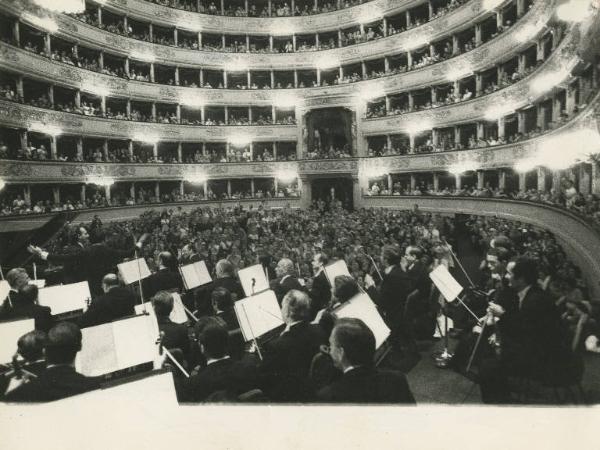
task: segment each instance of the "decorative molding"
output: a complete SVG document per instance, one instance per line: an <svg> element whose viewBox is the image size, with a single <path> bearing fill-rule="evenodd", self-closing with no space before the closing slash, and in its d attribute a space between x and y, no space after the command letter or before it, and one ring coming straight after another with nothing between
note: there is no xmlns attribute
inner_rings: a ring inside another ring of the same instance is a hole
<svg viewBox="0 0 600 450"><path fill-rule="evenodd" d="M78 21L66 15L55 15L60 30L53 34L66 39L72 39L74 33L78 35L80 43L121 55L126 55L133 51L154 54L158 64L198 67L200 63L205 68L221 68L228 64L240 63L251 69L265 69L288 70L296 68L315 68L315 61L325 58L339 60L341 64L349 64L381 57L394 53L397 49L410 48L411 43L423 36L432 41L448 36L448 30L463 27L467 24L483 17L487 12L482 12L477 17L467 8L459 8L443 17L421 26L386 38L352 46L315 52L304 52L273 54L216 52L191 50L154 44L117 35ZM537 2L527 14L507 32L483 45L476 51L452 58L452 64L465 63L475 63L476 67L484 62L495 61L508 53L517 51L513 34L517 30L529 27L538 22L546 23L551 17L555 0ZM15 0L11 0L1 7L19 15L24 7ZM445 27L438 26L437 20L442 21ZM70 28L64 33L65 26ZM74 26L78 31L71 31ZM444 70L441 65L437 70ZM485 0L474 0L480 2Z"/></svg>
<svg viewBox="0 0 600 450"><path fill-rule="evenodd" d="M188 30L197 31L201 30L211 33L250 33L263 34L264 30L279 29L291 29L296 30L298 34L305 34L355 26L366 16L373 17L376 11L382 15L390 16L427 2L411 0L375 0L356 6L327 13L306 16L261 18L245 17L237 17L202 14L175 9L155 4L142 0L108 0L104 7L120 14L126 14L135 19L153 22L162 26L176 27ZM482 1L473 1L473 5L478 5L478 9L471 8L471 12L477 14L481 9Z"/></svg>
<svg viewBox="0 0 600 450"><path fill-rule="evenodd" d="M249 136L254 142L267 141L296 141L297 125L247 126L193 126L174 124L161 124L148 122L135 122L113 119L100 118L45 109L8 101L0 100L0 124L15 128L28 128L33 124L51 124L61 129L64 134L79 135L90 137L110 137L114 139L131 139L137 136L146 136L155 137L164 142L198 142L205 141L224 142L231 134L242 133Z"/></svg>

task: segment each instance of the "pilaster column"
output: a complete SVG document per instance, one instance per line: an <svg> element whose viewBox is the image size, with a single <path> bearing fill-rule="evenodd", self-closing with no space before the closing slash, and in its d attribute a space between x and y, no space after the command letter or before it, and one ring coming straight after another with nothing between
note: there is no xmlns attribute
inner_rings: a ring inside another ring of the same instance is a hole
<svg viewBox="0 0 600 450"><path fill-rule="evenodd" d="M520 192L521 192L525 191L526 187L526 173L519 173L518 176L518 188Z"/></svg>
<svg viewBox="0 0 600 450"><path fill-rule="evenodd" d="M545 192L546 190L546 172L545 168L541 167L537 167L537 190L541 192Z"/></svg>
<svg viewBox="0 0 600 450"><path fill-rule="evenodd" d="M477 173L477 188L479 189L483 189L485 185L485 172L482 170L478 170Z"/></svg>
<svg viewBox="0 0 600 450"><path fill-rule="evenodd" d="M501 169L498 172L498 185L499 189L503 190L506 189L506 171Z"/></svg>

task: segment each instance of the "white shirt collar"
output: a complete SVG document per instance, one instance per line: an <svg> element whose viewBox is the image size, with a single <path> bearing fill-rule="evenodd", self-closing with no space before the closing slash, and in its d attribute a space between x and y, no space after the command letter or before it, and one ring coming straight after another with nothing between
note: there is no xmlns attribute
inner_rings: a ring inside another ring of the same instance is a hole
<svg viewBox="0 0 600 450"><path fill-rule="evenodd" d="M287 278L291 276L292 275L286 274L288 275L284 275L281 279L280 284L284 282L283 281Z"/></svg>
<svg viewBox="0 0 600 450"><path fill-rule="evenodd" d="M287 323L285 329L282 331L281 335L282 335L290 330L292 326L293 326L301 322L302 321L297 321L293 322L288 324Z"/></svg>
<svg viewBox="0 0 600 450"><path fill-rule="evenodd" d="M214 359L212 358L207 360L207 366L211 364L215 363L219 361L225 360L231 358L229 357L231 356L227 355L221 358Z"/></svg>

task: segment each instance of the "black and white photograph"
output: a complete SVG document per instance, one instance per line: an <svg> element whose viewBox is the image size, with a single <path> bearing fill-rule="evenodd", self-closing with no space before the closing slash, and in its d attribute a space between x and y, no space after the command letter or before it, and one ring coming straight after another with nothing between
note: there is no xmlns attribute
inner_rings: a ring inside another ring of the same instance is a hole
<svg viewBox="0 0 600 450"><path fill-rule="evenodd" d="M596 447L600 402L600 0L0 0L0 435L7 449L215 448L219 450L308 449L553 449Z"/></svg>

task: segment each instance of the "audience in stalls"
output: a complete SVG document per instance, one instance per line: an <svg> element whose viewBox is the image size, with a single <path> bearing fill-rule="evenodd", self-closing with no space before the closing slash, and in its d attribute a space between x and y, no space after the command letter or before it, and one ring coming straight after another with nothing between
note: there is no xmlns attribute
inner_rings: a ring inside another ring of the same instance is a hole
<svg viewBox="0 0 600 450"><path fill-rule="evenodd" d="M402 375L383 373L368 364L374 345L360 323L354 322L352 330L341 330L342 322L323 320L331 310L358 291L358 286L371 289L374 267L368 255L384 255L384 267L395 266L388 249L394 249L394 254L404 254L407 261L398 263L417 287L445 242L444 236L454 236L452 219L420 212L371 209L348 212L333 203L328 211L321 202L306 211L229 208L225 209L198 209L188 213L179 211L149 212L132 221L93 225L100 233L115 236L110 244L120 248L131 236L148 232L150 237L140 251L153 270L164 268L163 253L188 255L178 250L193 246L197 255L211 267L216 267L217 276L207 304L198 303L197 315L214 317L210 333L201 328L197 334L204 361L195 373L213 381L209 374L213 371L224 373L249 373L241 379L228 374L221 381L226 384L205 391L202 382L178 389L180 400L238 401L243 391L259 387L269 401L308 401L313 400L345 402L414 402ZM345 260L353 278L336 280L333 299L313 325L314 311L311 304L315 280L306 287L288 291L282 300L282 313L286 327L282 335L263 347L264 362L258 364L255 357L241 363L237 354L231 362L228 330L237 324L226 319L227 311L231 312L228 293L240 287L234 277L235 270L263 261L276 268L279 284L283 285L290 271L279 270L290 266L300 268L300 273L318 278L324 252ZM493 239L498 244L509 242L518 256L531 258L542 268L539 283L556 293L557 304L564 304L563 322L570 325L579 336L578 344L594 334L597 324L592 302L585 303L586 289L577 268L569 262L551 234L523 224L495 218L473 217L466 226L477 248L487 248ZM184 363L195 364L185 328L175 327L168 318L174 304L171 294L161 291L154 296L153 304L165 335L165 347L182 350ZM310 364L332 328L329 351L334 365L346 373L327 387L319 386L319 395L308 376ZM70 225L65 228L49 248L54 251L63 247ZM362 389L365 383L382 383L379 394ZM364 352L353 353L358 348L348 342L362 342ZM217 286L218 279L228 279L235 284ZM271 256L272 260L262 258L265 254ZM570 285L561 285L567 279ZM167 337L177 341L172 344Z"/></svg>

